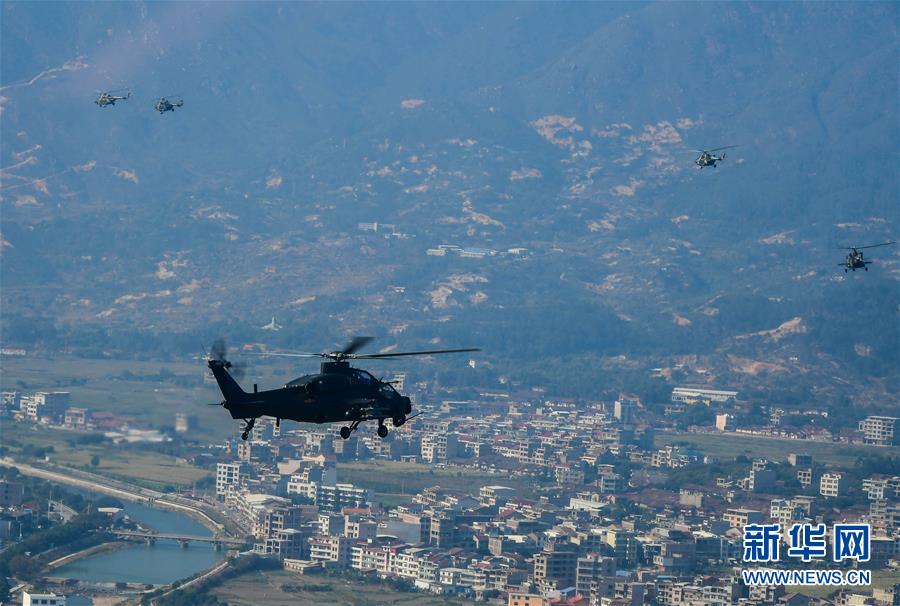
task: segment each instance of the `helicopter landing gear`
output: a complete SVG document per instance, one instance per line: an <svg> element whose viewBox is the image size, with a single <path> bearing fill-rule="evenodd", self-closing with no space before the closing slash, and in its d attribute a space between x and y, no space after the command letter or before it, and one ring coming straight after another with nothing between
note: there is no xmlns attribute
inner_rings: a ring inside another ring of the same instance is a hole
<svg viewBox="0 0 900 606"><path fill-rule="evenodd" d="M241 436L242 440L246 441L255 424L255 418L249 419L244 419L245 426L243 427Z"/></svg>
<svg viewBox="0 0 900 606"><path fill-rule="evenodd" d="M384 424L384 419L379 417L378 422L377 435L381 438L385 438L388 434L388 428Z"/></svg>
<svg viewBox="0 0 900 606"><path fill-rule="evenodd" d="M401 416L394 417L392 420L394 427L399 427L406 423L406 416L404 415L399 415Z"/></svg>
<svg viewBox="0 0 900 606"><path fill-rule="evenodd" d="M868 269L868 268L866 267L864 268L867 273Z"/></svg>
<svg viewBox="0 0 900 606"><path fill-rule="evenodd" d="M361 421L357 420L352 422L350 426L345 426L340 428L340 434L341 438L345 440L349 438L353 432L358 428Z"/></svg>

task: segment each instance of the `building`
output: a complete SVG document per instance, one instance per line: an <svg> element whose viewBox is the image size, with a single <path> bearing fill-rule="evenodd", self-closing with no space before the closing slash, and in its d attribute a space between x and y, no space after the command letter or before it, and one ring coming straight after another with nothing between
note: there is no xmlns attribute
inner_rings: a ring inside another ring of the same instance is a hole
<svg viewBox="0 0 900 606"><path fill-rule="evenodd" d="M806 487L810 486L814 480L814 473L813 468L802 468L797 470L797 479L801 486Z"/></svg>
<svg viewBox="0 0 900 606"><path fill-rule="evenodd" d="M30 593L26 591L22 593L22 606L66 606L66 596L58 596L51 593L47 594L43 593Z"/></svg>
<svg viewBox="0 0 900 606"><path fill-rule="evenodd" d="M334 536L343 535L345 528L345 516L333 513L320 512L318 516L318 532L323 535Z"/></svg>
<svg viewBox="0 0 900 606"><path fill-rule="evenodd" d="M344 536L357 540L364 540L375 539L377 532L377 523L371 520L364 520L354 519L348 515L345 518L345 525Z"/></svg>
<svg viewBox="0 0 900 606"><path fill-rule="evenodd" d="M458 443L456 435L446 432L428 433L422 437L421 446L421 456L424 461L428 463L446 463L451 459L457 456Z"/></svg>
<svg viewBox="0 0 900 606"><path fill-rule="evenodd" d="M20 482L4 480L0 480L0 507L16 506L22 503L24 496L24 485Z"/></svg>
<svg viewBox="0 0 900 606"><path fill-rule="evenodd" d="M222 497L228 493L230 487L237 488L240 484L241 478L249 474L250 467L240 462L233 462L231 463L218 463L216 477L216 492L217 496Z"/></svg>
<svg viewBox="0 0 900 606"><path fill-rule="evenodd" d="M680 489L679 494L679 504L686 507L702 508L703 504L704 492L685 489Z"/></svg>
<svg viewBox="0 0 900 606"><path fill-rule="evenodd" d="M597 478L596 483L599 486L601 494L615 494L623 492L627 487L627 481L620 475L616 473L603 473Z"/></svg>
<svg viewBox="0 0 900 606"><path fill-rule="evenodd" d="M349 537L343 536L336 536L318 535L311 538L309 542L310 546L310 560L328 563L334 566L341 567L349 567L351 560L351 546L355 540Z"/></svg>
<svg viewBox="0 0 900 606"><path fill-rule="evenodd" d="M175 416L175 431L179 433L186 433L198 428L198 423L196 415L186 414L188 413L178 412Z"/></svg>
<svg viewBox="0 0 900 606"><path fill-rule="evenodd" d="M837 497L846 493L846 481L842 473L826 473L821 476L820 483L820 495L827 497Z"/></svg>
<svg viewBox="0 0 900 606"><path fill-rule="evenodd" d="M732 527L741 529L748 524L755 524L763 522L763 515L760 511L741 508L736 509L729 509L723 514L722 519Z"/></svg>
<svg viewBox="0 0 900 606"><path fill-rule="evenodd" d="M324 510L337 512L346 507L356 508L366 506L371 500L371 491L348 483L339 483L334 485L320 484L316 486L315 499L315 504L320 508Z"/></svg>
<svg viewBox="0 0 900 606"><path fill-rule="evenodd" d="M634 423L635 417L635 404L627 400L624 401L616 400L614 404L614 418L624 424L630 424Z"/></svg>
<svg viewBox="0 0 900 606"><path fill-rule="evenodd" d="M550 602L549 598L545 598L544 596L537 594L514 592L510 592L508 596L507 606L548 606Z"/></svg>
<svg viewBox="0 0 900 606"><path fill-rule="evenodd" d="M873 477L867 478L862 481L862 490L867 493L868 499L872 500L881 499L900 499L900 476L895 476L891 477Z"/></svg>
<svg viewBox="0 0 900 606"><path fill-rule="evenodd" d="M864 433L864 442L868 444L881 445L885 446L894 445L896 437L895 430L898 418L894 417L880 416L870 416L859 422L859 429Z"/></svg>
<svg viewBox="0 0 900 606"><path fill-rule="evenodd" d="M570 484L584 484L584 472L580 464L559 464L554 467L554 472L556 483L561 485Z"/></svg>
<svg viewBox="0 0 900 606"><path fill-rule="evenodd" d="M249 529L253 536L261 541L275 537L277 532L286 529L299 529L304 526L304 521L314 523L317 515L313 506L296 506L286 499L273 495L256 493L252 493L245 488L239 491L231 490L226 497L226 506L235 510L239 517L242 526Z"/></svg>
<svg viewBox="0 0 900 606"><path fill-rule="evenodd" d="M750 492L764 493L771 492L774 488L777 475L774 470L761 469L759 470L751 470L748 484L748 488Z"/></svg>
<svg viewBox="0 0 900 606"><path fill-rule="evenodd" d="M308 543L309 535L304 529L288 528L274 529L263 541L254 545L254 552L260 555L269 556L274 556L281 560L286 559L304 559L310 555L310 548Z"/></svg>
<svg viewBox="0 0 900 606"><path fill-rule="evenodd" d="M808 454L803 454L791 453L788 457L788 461L791 466L798 467L802 467L807 468L812 467L813 463L813 457Z"/></svg>
<svg viewBox="0 0 900 606"><path fill-rule="evenodd" d="M560 550L555 549L551 551L542 551L534 556L534 572L533 576L535 584L539 586L546 586L558 589L574 586L576 582L577 566L578 557L576 551Z"/></svg>
<svg viewBox="0 0 900 606"><path fill-rule="evenodd" d="M792 500L788 499L772 499L770 506L770 518L780 523L783 528L789 528L795 523L800 522L809 515L809 504L796 503Z"/></svg>
<svg viewBox="0 0 900 606"><path fill-rule="evenodd" d="M62 419L65 411L70 405L70 392L38 392L30 397L22 397L20 405L25 406L25 415L27 419L35 422L41 419L46 419L52 421L57 421Z"/></svg>
<svg viewBox="0 0 900 606"><path fill-rule="evenodd" d="M19 410L21 404L20 402L22 394L17 391L8 391L4 392L0 392L0 405L4 409L12 411Z"/></svg>
<svg viewBox="0 0 900 606"><path fill-rule="evenodd" d="M503 505L516 493L514 488L497 485L490 485L484 486L480 489L479 498L482 504L493 507Z"/></svg>
<svg viewBox="0 0 900 606"><path fill-rule="evenodd" d="M630 566L637 562L637 558L638 542L634 533L632 532L619 529L608 529L605 535L605 542L611 549L615 558L616 566L623 568Z"/></svg>
<svg viewBox="0 0 900 606"><path fill-rule="evenodd" d="M576 568L576 586L577 592L583 595L589 595L592 583L604 577L615 577L615 562L614 558L606 557L592 553L577 559Z"/></svg>
<svg viewBox="0 0 900 606"><path fill-rule="evenodd" d="M679 402L692 405L693 404L702 403L708 406L714 403L725 403L733 401L737 398L738 392L685 387L677 387L673 389L671 396L671 400L674 404Z"/></svg>
<svg viewBox="0 0 900 606"><path fill-rule="evenodd" d="M87 427L87 421L88 417L86 408L76 407L69 407L64 412L64 419L63 423L66 428L78 430L85 430Z"/></svg>
<svg viewBox="0 0 900 606"><path fill-rule="evenodd" d="M734 427L734 419L732 414L726 413L716 414L716 419L715 423L716 429L723 432L732 430Z"/></svg>

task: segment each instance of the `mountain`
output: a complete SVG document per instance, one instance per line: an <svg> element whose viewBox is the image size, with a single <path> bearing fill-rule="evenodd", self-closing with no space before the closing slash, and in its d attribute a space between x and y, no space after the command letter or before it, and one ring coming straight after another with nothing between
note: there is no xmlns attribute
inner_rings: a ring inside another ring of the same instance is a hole
<svg viewBox="0 0 900 606"><path fill-rule="evenodd" d="M479 345L486 364L462 371L460 362L420 366L446 383L544 386L561 395L593 396L636 387L655 397L676 381L740 387L771 401L896 405L898 394L900 274L896 249L875 250L872 272L843 275L839 246L894 240L898 234L898 8L892 3L568 3L448 4L30 3L2 4L2 171L1 279L3 343L50 350L65 347L86 355L185 355L216 336L302 349L327 347L351 334L374 334L382 345ZM696 170L693 149L737 145L717 169ZM105 109L92 104L95 90L131 88L132 98ZM184 97L184 107L160 116L151 107L160 95ZM285 330L263 334L258 328L275 314Z"/></svg>

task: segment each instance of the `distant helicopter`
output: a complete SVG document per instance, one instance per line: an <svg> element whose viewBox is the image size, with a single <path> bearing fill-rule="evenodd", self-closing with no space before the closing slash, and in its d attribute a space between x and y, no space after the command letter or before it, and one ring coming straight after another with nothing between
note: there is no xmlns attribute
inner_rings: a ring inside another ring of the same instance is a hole
<svg viewBox="0 0 900 606"><path fill-rule="evenodd" d="M174 111L176 107L181 107L184 105L184 101L181 99L179 99L173 103L169 101L166 97L162 97L155 103L154 108L161 114L162 114L168 111Z"/></svg>
<svg viewBox="0 0 900 606"><path fill-rule="evenodd" d="M722 152L721 156L717 156L713 152L737 147L736 145L727 146L708 150L692 150L700 153L700 156L693 162L701 169L710 166L714 168L717 166L717 162L725 160L726 154Z"/></svg>
<svg viewBox="0 0 900 606"><path fill-rule="evenodd" d="M276 317L275 319L274 315L269 323L260 327L263 330L272 331L276 331L281 330L282 326L276 322Z"/></svg>
<svg viewBox="0 0 900 606"><path fill-rule="evenodd" d="M849 251L844 262L838 264L838 266L844 267L845 274L849 270L856 271L856 269L863 269L868 272L867 265L872 263L872 261L865 261L864 255L861 251L865 249L895 244L897 242L891 241L873 245L853 247L841 247Z"/></svg>
<svg viewBox="0 0 900 606"><path fill-rule="evenodd" d="M129 99L131 96L131 92L127 89L119 89L115 91L106 91L100 92L95 102L100 108L115 104L116 101ZM113 93L127 91L126 95L117 95Z"/></svg>
<svg viewBox="0 0 900 606"><path fill-rule="evenodd" d="M397 392L391 383L378 379L365 370L352 368L347 360L356 359L381 359L397 357L480 351L472 348L361 355L355 353L373 339L369 337L356 337L340 351L324 353L279 352L259 354L295 357L320 357L328 360L321 363L319 374L305 375L291 381L280 388L259 392L255 383L252 393L245 392L227 370L233 365L225 358L225 345L221 339L214 343L207 362L225 399L218 404L230 412L232 418L244 420L241 438L247 440L257 418L264 416L275 417L277 427L282 419L313 423L349 423L339 429L342 439L348 439L362 421L374 420L378 422L377 435L382 438L387 436L388 430L383 421L391 419L394 427L400 427L407 421L412 410L411 399Z"/></svg>

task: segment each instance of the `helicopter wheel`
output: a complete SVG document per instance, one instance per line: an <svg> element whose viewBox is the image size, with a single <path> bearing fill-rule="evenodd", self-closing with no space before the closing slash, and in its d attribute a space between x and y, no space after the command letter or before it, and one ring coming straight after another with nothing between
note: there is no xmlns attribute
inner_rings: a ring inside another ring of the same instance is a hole
<svg viewBox="0 0 900 606"><path fill-rule="evenodd" d="M345 426L340 428L340 434L341 438L345 440L349 438L352 432L351 428L349 426Z"/></svg>
<svg viewBox="0 0 900 606"><path fill-rule="evenodd" d="M866 267L864 268L867 273L868 269L868 268Z"/></svg>
<svg viewBox="0 0 900 606"><path fill-rule="evenodd" d="M241 435L242 440L246 441L248 439L249 435L250 434L246 431L244 431Z"/></svg>
<svg viewBox="0 0 900 606"><path fill-rule="evenodd" d="M381 438L385 438L388 434L388 429L386 425L380 424L377 429L377 435Z"/></svg>

